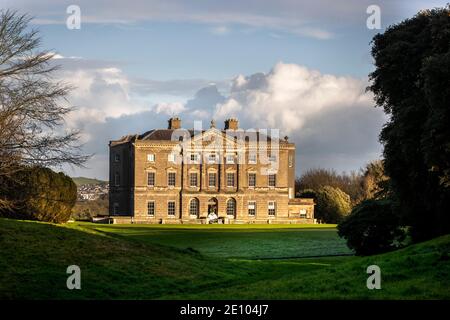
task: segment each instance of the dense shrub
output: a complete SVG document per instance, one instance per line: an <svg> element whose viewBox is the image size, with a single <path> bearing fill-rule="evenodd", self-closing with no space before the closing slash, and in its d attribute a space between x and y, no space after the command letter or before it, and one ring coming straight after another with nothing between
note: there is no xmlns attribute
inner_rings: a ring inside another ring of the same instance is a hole
<svg viewBox="0 0 450 320"><path fill-rule="evenodd" d="M42 221L58 223L65 222L70 218L71 211L76 201L77 193L77 189L75 184L70 177L62 173L57 173L48 168L38 167L29 167L15 173L12 180L14 185L9 188L7 194L1 195L12 201L14 205L12 208L3 210L0 214L7 217L11 218Z"/></svg>
<svg viewBox="0 0 450 320"><path fill-rule="evenodd" d="M351 212L351 203L350 196L338 188L329 186L318 187L318 190L305 189L299 192L299 197L309 198L313 198L316 204L315 209L315 218L326 223L338 223Z"/></svg>
<svg viewBox="0 0 450 320"><path fill-rule="evenodd" d="M404 238L405 234L399 223L399 217L394 213L392 202L388 200L366 200L355 207L350 215L342 222L338 226L338 235L346 239L348 247L354 250L357 255L368 255L382 253L398 248L401 242Z"/></svg>

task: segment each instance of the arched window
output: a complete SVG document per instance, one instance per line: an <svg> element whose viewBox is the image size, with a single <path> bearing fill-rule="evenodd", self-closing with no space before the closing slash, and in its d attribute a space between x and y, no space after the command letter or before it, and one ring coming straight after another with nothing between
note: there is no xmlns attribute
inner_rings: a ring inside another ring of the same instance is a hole
<svg viewBox="0 0 450 320"><path fill-rule="evenodd" d="M199 212L199 200L196 198L192 198L194 199L191 199L189 207L189 211L190 215L197 216L198 216Z"/></svg>
<svg viewBox="0 0 450 320"><path fill-rule="evenodd" d="M234 198L230 198L227 202L227 204L226 211L228 216L232 216L235 217L236 215L236 200Z"/></svg>

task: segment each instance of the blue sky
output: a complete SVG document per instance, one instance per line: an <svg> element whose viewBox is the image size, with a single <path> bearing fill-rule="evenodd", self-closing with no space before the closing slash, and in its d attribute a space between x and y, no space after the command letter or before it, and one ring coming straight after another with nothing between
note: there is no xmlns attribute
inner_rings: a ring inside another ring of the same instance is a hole
<svg viewBox="0 0 450 320"><path fill-rule="evenodd" d="M63 67L58 77L75 84L77 88L69 99L79 110L67 120L67 127L83 129L86 152L95 153L87 168L64 168L68 174L107 178L107 143L123 134L142 132L155 127L165 127L167 118L172 115L179 115L189 127L194 119L208 122L212 118L221 121L230 116L237 116L246 127L276 127L290 136L297 145L297 175L312 167L334 168L339 171L357 170L367 162L380 157L381 147L377 141L378 132L386 120L380 109L374 109L370 94L364 92L372 66L370 51L371 38L390 24L398 22L422 9L445 5L446 1L377 1L357 0L337 1L327 0L305 1L301 0L187 1L59 1L3 0L0 7L16 9L34 16L33 26L40 30L43 47L58 53L57 63ZM81 8L81 30L69 30L65 23L68 16L65 8L75 3ZM381 30L369 30L366 26L367 6L377 4L381 10ZM262 110L265 116L255 116L255 110Z"/></svg>

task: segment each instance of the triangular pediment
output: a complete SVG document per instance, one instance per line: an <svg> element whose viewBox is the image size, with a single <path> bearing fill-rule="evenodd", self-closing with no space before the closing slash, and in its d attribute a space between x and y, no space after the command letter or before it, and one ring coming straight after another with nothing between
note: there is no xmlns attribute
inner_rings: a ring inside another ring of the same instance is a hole
<svg viewBox="0 0 450 320"><path fill-rule="evenodd" d="M201 142L204 147L218 145L237 145L233 138L222 131L215 128L211 128L207 130L196 134L191 138L191 143L195 145Z"/></svg>

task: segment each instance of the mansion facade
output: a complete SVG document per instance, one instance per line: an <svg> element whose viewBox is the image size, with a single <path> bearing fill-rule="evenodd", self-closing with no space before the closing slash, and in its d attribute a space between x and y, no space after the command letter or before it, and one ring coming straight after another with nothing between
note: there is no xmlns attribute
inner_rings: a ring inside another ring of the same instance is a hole
<svg viewBox="0 0 450 320"><path fill-rule="evenodd" d="M167 129L154 129L139 135L129 135L115 141L110 141L109 205L110 219L113 223L207 223L211 222L228 223L314 223L314 199L295 198L295 144L289 142L287 137L280 139L261 131L240 129L237 119L227 119L223 130L217 129L213 120L209 129L182 129L180 118L171 118Z"/></svg>

